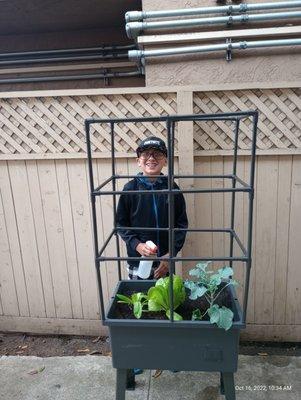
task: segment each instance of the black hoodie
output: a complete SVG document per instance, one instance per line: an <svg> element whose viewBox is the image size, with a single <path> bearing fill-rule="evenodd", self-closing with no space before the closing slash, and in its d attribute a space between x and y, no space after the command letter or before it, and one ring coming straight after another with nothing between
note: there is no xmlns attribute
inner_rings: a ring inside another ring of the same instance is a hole
<svg viewBox="0 0 301 400"><path fill-rule="evenodd" d="M124 186L123 191L140 190L149 190L150 194L122 194L119 200L117 210L117 227L168 227L168 193L152 193L151 190L157 190L168 189L168 182L167 177L163 175L152 182L141 174L137 174L139 175L130 181ZM141 256L135 249L140 242L144 243L148 240L154 241L158 248L157 256L162 256L169 252L168 245L168 231L146 231L142 229L140 230L120 230L119 234L126 244L128 257L139 257ZM183 193L174 195L174 224L175 228L187 228L188 224L185 201ZM177 254L183 246L186 235L186 231L175 231L174 239L175 253ZM128 265L137 266L139 262L128 261ZM179 190L179 188L174 182L174 188Z"/></svg>

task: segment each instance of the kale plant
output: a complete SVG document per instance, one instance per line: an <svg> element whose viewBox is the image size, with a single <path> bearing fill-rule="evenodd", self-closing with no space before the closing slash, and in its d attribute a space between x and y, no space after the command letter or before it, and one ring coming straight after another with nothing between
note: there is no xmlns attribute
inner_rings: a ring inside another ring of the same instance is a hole
<svg viewBox="0 0 301 400"><path fill-rule="evenodd" d="M194 300L203 296L207 301L209 306L207 310L202 314L199 309L193 310L192 320L201 320L208 313L212 324L216 323L217 326L226 330L231 328L233 321L233 312L228 308L224 306L221 307L215 303L222 291L231 284L234 285L238 284L236 281L230 278L233 274L233 269L230 267L224 267L217 270L219 271L207 270L209 262L197 264L195 268L189 271L189 275L196 277L195 281L185 281L185 287L190 290L190 294L189 299Z"/></svg>

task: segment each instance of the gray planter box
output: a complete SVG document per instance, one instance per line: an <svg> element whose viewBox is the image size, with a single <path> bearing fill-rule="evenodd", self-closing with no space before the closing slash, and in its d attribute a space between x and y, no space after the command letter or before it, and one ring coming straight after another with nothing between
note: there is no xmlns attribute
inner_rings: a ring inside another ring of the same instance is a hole
<svg viewBox="0 0 301 400"><path fill-rule="evenodd" d="M246 326L242 322L242 313L234 289L230 286L225 289L229 291L234 315L234 324L228 331L218 328L207 321L178 321L172 323L168 320L144 320L116 319L115 314L117 302L115 298L116 293L124 293L130 290L137 292L146 292L156 281L120 281L118 285L112 302L107 313L105 323L109 328L111 340L113 368L122 369L129 369L134 368L191 371L218 371L224 373L233 372L237 370L238 351L240 330Z"/></svg>

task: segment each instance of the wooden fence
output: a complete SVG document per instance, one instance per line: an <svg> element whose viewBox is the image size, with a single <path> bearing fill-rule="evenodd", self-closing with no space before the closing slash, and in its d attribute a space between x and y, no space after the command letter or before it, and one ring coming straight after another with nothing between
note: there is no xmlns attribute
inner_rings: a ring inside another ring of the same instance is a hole
<svg viewBox="0 0 301 400"><path fill-rule="evenodd" d="M99 309L93 258L93 249L85 143L83 121L86 117L102 117L147 116L179 113L233 111L258 108L260 115L257 146L256 186L253 251L253 262L248 313L248 327L243 337L250 339L297 341L301 336L301 275L299 265L301 257L301 108L300 89L283 84L275 88L225 87L181 88L145 88L122 90L117 89L18 93L3 93L0 99L0 331L14 331L44 333L97 334L106 332L99 322ZM223 174L230 170L233 145L233 129L228 122L196 123L187 122L178 124L176 146L176 169L183 173ZM191 226L214 227L229 226L229 198L227 194L186 195ZM145 123L141 124L119 124L116 130L117 171L123 173L136 173L134 151L139 140L152 133L165 138L165 125ZM110 147L108 127L97 126L93 134L93 149L95 171L99 182L110 175ZM191 236L187 240L183 253L207 255L225 254L228 248L228 238L211 234L203 237ZM238 170L241 177L247 179L249 172L250 123L246 119L240 129ZM112 200L107 197L99 201L99 216L98 223L100 242L104 239L110 230L112 222ZM107 262L102 268L106 304L117 281L116 264ZM237 212L236 227L242 238L246 240L247 202L245 195L237 196ZM180 185L184 187L205 185L203 181L182 179ZM239 262L235 268L238 279L243 283L244 269ZM211 179L206 184L212 186L223 186L226 182ZM107 251L114 254L114 246L112 242ZM184 265L184 275L189 267ZM243 285L238 291L241 297Z"/></svg>

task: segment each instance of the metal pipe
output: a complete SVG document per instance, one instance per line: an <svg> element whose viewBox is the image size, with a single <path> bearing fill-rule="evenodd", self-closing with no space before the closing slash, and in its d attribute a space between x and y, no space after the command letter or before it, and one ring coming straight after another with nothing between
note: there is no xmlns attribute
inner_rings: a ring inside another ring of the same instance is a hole
<svg viewBox="0 0 301 400"><path fill-rule="evenodd" d="M218 13L227 13L242 12L261 10L275 9L296 8L301 6L301 1L287 1L283 2L275 3L247 4L233 5L224 6L208 7L194 8L180 9L170 10L148 11L130 11L125 14L125 18L126 22L141 21L145 19L154 18L162 18L180 16L184 17L194 15L202 15Z"/></svg>
<svg viewBox="0 0 301 400"><path fill-rule="evenodd" d="M173 139L173 128L174 122L167 117L166 126L167 131L168 157L168 223L169 227L168 236L168 255L169 277L170 275L169 284L169 291L170 313L170 321L173 322L174 321L173 302L174 304L173 293L173 285L174 265L174 261L171 260L174 256L174 243L173 239L174 235L174 198L172 188L173 190L173 163L174 161L172 157Z"/></svg>
<svg viewBox="0 0 301 400"><path fill-rule="evenodd" d="M199 228L201 229L193 228L173 228L173 231L177 231L198 232L215 232L232 233L232 229L230 228ZM121 230L131 230L135 231L136 230L141 231L139 230L148 231L157 231L155 230L162 231L167 231L171 228L165 227L167 228L161 228L153 227L155 228L149 227L139 227L123 226L119 226L121 227L116 227L116 231Z"/></svg>
<svg viewBox="0 0 301 400"><path fill-rule="evenodd" d="M28 59L26 58L12 59L0 60L0 66L7 65L33 64L44 63L48 63L69 62L78 61L97 60L116 59L127 58L127 53L125 52L123 53L111 53L103 55L101 54L84 55L76 56L51 57L45 58L32 58Z"/></svg>
<svg viewBox="0 0 301 400"><path fill-rule="evenodd" d="M116 196L115 191L116 193L116 182L115 178L113 178L112 181L112 188L113 194L112 192L113 200L113 223L116 246L116 248L117 256L120 257L120 249L119 236L118 236L116 228L117 228L116 215L117 211ZM112 121L110 125L111 143L111 148L112 170L112 177L113 177L115 177L116 173L115 162L116 164L115 153L115 145L114 128L114 124ZM118 277L120 281L121 279L121 264L120 260L117 261L118 265Z"/></svg>
<svg viewBox="0 0 301 400"><path fill-rule="evenodd" d="M210 188L196 189L188 189L174 190L171 192L176 193L181 193L179 192L186 193L217 193L238 192L250 192L252 188L248 187L237 187L235 188L214 188L208 189ZM127 194L131 195L140 194L145 194L149 193L149 190L132 190ZM103 195L112 195L112 191L103 191L99 192L93 194L96 196ZM161 189L163 190L152 190L152 193L157 193L168 194L170 190L166 189ZM124 194L124 191L116 191L116 194L119 195Z"/></svg>
<svg viewBox="0 0 301 400"><path fill-rule="evenodd" d="M192 115L171 115L169 118L175 121L198 121L202 120L206 121L211 120L219 120L223 118L226 120L231 120L231 118L234 122L237 118L248 118L253 115L257 113L256 111L240 111L236 112L233 112L217 113L213 115L211 114Z"/></svg>
<svg viewBox="0 0 301 400"><path fill-rule="evenodd" d="M253 221L253 210L254 192L255 170L256 141L257 135L258 113L256 113L253 118L252 146L251 157L250 185L252 190L249 194L249 204L248 227L248 241L246 270L245 285L244 297L243 302L243 323L247 322L246 321L246 314L248 302L249 287L251 266L252 266L252 243Z"/></svg>
<svg viewBox="0 0 301 400"><path fill-rule="evenodd" d="M237 177L230 174L228 175L173 175L175 179L180 178L222 178L233 179L233 178L237 179ZM115 178L118 179L128 179L137 177L137 175L115 175ZM162 175L152 175L153 178L157 178L162 177ZM101 185L103 186L108 182L106 181ZM95 193L97 190L99 189L95 189ZM173 189L176 190L180 190L178 189ZM112 176L111 178L108 179L112 179Z"/></svg>
<svg viewBox="0 0 301 400"><path fill-rule="evenodd" d="M98 253L98 256L101 256L103 252L106 248L111 239L115 232L115 229L113 229L108 237L101 248Z"/></svg>
<svg viewBox="0 0 301 400"><path fill-rule="evenodd" d="M174 233L175 232L179 231L194 232L202 233L206 232L223 233L228 233L232 234L233 233L233 229L229 228L199 228L201 229L195 228L173 228ZM116 232L120 230L128 230L139 231L143 230L144 231L167 231L171 228L165 227L167 228L160 228L154 227L156 228L144 227L137 227L125 226L121 226L116 228Z"/></svg>
<svg viewBox="0 0 301 400"><path fill-rule="evenodd" d="M64 49L48 50L32 51L20 52L16 52L4 53L0 54L0 58L12 58L16 57L16 58L32 56L39 56L52 55L81 53L94 52L108 52L116 50L122 50L126 51L132 49L136 47L135 45L127 45L123 46L111 46L84 48Z"/></svg>
<svg viewBox="0 0 301 400"><path fill-rule="evenodd" d="M169 119L175 121L187 121L214 120L227 119L231 118L234 120L239 117L240 118L248 118L256 114L256 111L240 111L236 112L230 112L213 114L189 115L172 115L168 116ZM137 117L104 119L105 118L90 118L86 120L91 124L98 123L105 123L107 124L112 122L117 123L130 123L161 122L165 122L168 115L161 115L163 116L151 117Z"/></svg>
<svg viewBox="0 0 301 400"><path fill-rule="evenodd" d="M171 48L166 49L150 50L133 50L128 52L129 58L132 60L136 60L144 59L148 57L171 56L171 55L188 54L201 53L219 51L230 49L232 50L236 49L243 50L250 48L278 47L283 46L288 46L301 45L301 39L283 39L281 40L251 41L249 42L245 41L219 44L215 44L198 46L191 46Z"/></svg>
<svg viewBox="0 0 301 400"><path fill-rule="evenodd" d="M184 27L211 25L215 25L224 24L230 25L234 23L239 23L274 20L296 18L301 18L301 11L294 11L292 12L273 13L263 14L256 14L252 15L248 14L224 16L219 17L195 18L191 19L175 20L160 21L144 22L130 22L126 24L126 28L127 36L132 39L135 39L142 31L152 29L172 29Z"/></svg>
<svg viewBox="0 0 301 400"><path fill-rule="evenodd" d="M231 233L232 235L232 229L230 228L193 228L174 228L174 231L179 231L196 232L214 232L214 233L218 232L227 233Z"/></svg>
<svg viewBox="0 0 301 400"><path fill-rule="evenodd" d="M22 83L43 82L60 81L77 80L100 79L113 78L124 77L128 77L141 76L141 73L137 70L138 71L126 72L114 72L106 74L92 74L76 75L52 76L34 77L14 78L0 79L0 84L11 83Z"/></svg>
<svg viewBox="0 0 301 400"><path fill-rule="evenodd" d="M233 179L234 179L242 185L243 187L250 188L250 186L245 182L237 176L235 175L233 175Z"/></svg>
<svg viewBox="0 0 301 400"><path fill-rule="evenodd" d="M94 190L92 193L95 194L93 193L97 192L102 188L108 184L113 178L112 176L107 179L95 189Z"/></svg>
<svg viewBox="0 0 301 400"><path fill-rule="evenodd" d="M233 176L235 176L236 176L237 166L237 151L238 145L239 125L240 121L238 120L237 119L235 126L235 132L234 151L234 155L232 171ZM231 214L230 221L231 219L230 225L232 230L234 231L235 219L235 202L236 198L235 196L235 192L232 192L231 201ZM231 258L233 256L234 242L234 236L232 233L230 236L230 252L229 254ZM232 188L236 188L236 179L233 177L232 182ZM232 268L233 263L230 260L229 266Z"/></svg>
<svg viewBox="0 0 301 400"><path fill-rule="evenodd" d="M243 256L239 257L231 257L233 258L227 257L168 257L170 258L162 257L152 257L148 256L148 260L155 261L160 261L164 260L164 261L168 260L172 262L185 261L231 261L229 260L236 261L240 261L247 262L249 258ZM118 257L108 256L105 256L101 257L97 257L97 261L118 261L116 260L125 261L141 261L141 257Z"/></svg>
<svg viewBox="0 0 301 400"><path fill-rule="evenodd" d="M140 227L122 226L118 226L120 227L116 227L116 231L124 230L141 231L141 230L146 231L167 231L170 229L168 228L161 228L153 227L155 228L149 227Z"/></svg>
<svg viewBox="0 0 301 400"><path fill-rule="evenodd" d="M248 257L248 254L246 249L237 235L235 231L236 230L232 230L231 234L231 238L232 236L236 241L240 248L242 252L245 257ZM229 257L231 258L233 257L233 253L232 256Z"/></svg>
<svg viewBox="0 0 301 400"><path fill-rule="evenodd" d="M94 245L95 264L98 287L101 288L102 286L102 282L100 272L100 265L98 259L99 255L98 242L97 221L96 204L96 197L92 195L94 188L94 181L92 159L91 143L90 132L90 124L89 120L85 120L86 142L87 146L88 166L89 174L90 192L91 194L92 218ZM104 322L105 317L104 302L102 289L98 291L101 313L101 317Z"/></svg>
<svg viewBox="0 0 301 400"><path fill-rule="evenodd" d="M181 191L175 190L171 191L174 193L176 192L178 193L182 192L183 193L217 193L238 192L249 192L252 190L248 187L243 187L239 188L237 187L235 188L214 188L208 189L210 188L198 189L181 189ZM128 195L143 194L149 194L149 190L132 190L127 193ZM96 196L105 195L112 195L112 191L101 191L93 194ZM152 193L170 194L168 189L163 189L161 190L152 190ZM119 195L124 194L124 191L115 191L116 195Z"/></svg>

